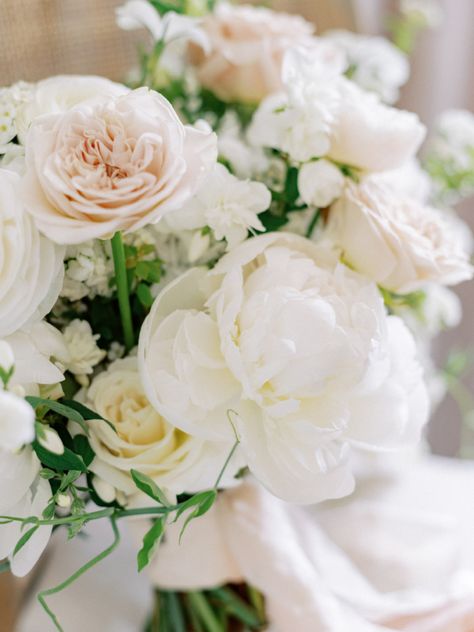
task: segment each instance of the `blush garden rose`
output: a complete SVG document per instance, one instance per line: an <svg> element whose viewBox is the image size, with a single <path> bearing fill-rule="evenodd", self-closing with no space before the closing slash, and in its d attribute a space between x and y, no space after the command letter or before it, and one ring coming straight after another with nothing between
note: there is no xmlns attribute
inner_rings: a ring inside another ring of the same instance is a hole
<svg viewBox="0 0 474 632"><path fill-rule="evenodd" d="M34 121L27 136L26 147L27 170L23 182L26 206L41 231L50 239L60 244L77 244L93 238L107 238L117 231L131 231L156 222L164 215L180 207L196 190L214 164L217 152L215 135L208 130L183 125L167 100L156 92L142 88L114 98L103 97L84 102L63 113L40 117Z"/></svg>

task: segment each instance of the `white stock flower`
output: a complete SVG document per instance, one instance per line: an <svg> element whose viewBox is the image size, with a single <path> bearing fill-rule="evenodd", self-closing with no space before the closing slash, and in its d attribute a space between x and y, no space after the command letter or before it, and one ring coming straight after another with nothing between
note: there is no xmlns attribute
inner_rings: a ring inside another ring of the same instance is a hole
<svg viewBox="0 0 474 632"><path fill-rule="evenodd" d="M327 206L340 196L344 185L344 177L340 169L332 163L324 159L307 163L300 168L298 176L298 189L301 197L304 202L309 205L323 208Z"/></svg>
<svg viewBox="0 0 474 632"><path fill-rule="evenodd" d="M265 154L263 149L251 146L243 130L242 125L236 113L232 110L228 110L221 119L217 132L218 138L218 148L219 156L225 160L230 166L234 174L240 178L256 178L261 179L261 174L269 168L269 159Z"/></svg>
<svg viewBox="0 0 474 632"><path fill-rule="evenodd" d="M217 164L212 172L195 195L179 210L165 218L166 223L173 231L202 229L207 226L212 230L216 240L226 239L229 249L244 240L247 236L249 230L265 230L257 215L269 208L271 201L271 193L263 183L246 180L240 180L234 176L221 164Z"/></svg>
<svg viewBox="0 0 474 632"><path fill-rule="evenodd" d="M140 382L136 358L129 357L112 363L107 370L95 377L85 396L85 403L114 426L115 431L103 421L98 420L90 423L90 442L96 456L90 467L92 471L107 483L128 495L138 493L130 474L130 470L135 469L151 477L158 485L175 494L205 489L213 486L232 446L232 441L223 444L206 441L190 436L173 426L150 405ZM225 474L223 481L224 485L231 483L234 475L241 464L235 458Z"/></svg>
<svg viewBox="0 0 474 632"><path fill-rule="evenodd" d="M15 145L10 143L18 135L17 122L17 114L19 107L31 97L32 85L24 82L19 82L9 87L0 88L0 154L6 153L14 150Z"/></svg>
<svg viewBox="0 0 474 632"><path fill-rule="evenodd" d="M18 174L0 168L0 336L4 337L14 332L30 322L39 320L49 312L58 296L63 276L63 249L57 246L40 234L31 217L25 212L20 197L20 179Z"/></svg>
<svg viewBox="0 0 474 632"><path fill-rule="evenodd" d="M364 89L376 93L385 103L392 103L397 100L400 87L405 84L409 77L410 68L407 56L388 40L382 37L368 36L343 30L335 30L324 33L324 38L334 43L346 53L350 75L350 79Z"/></svg>
<svg viewBox="0 0 474 632"><path fill-rule="evenodd" d="M110 282L114 274L114 265L111 250L108 242L96 239L80 244L67 247L65 258L65 273L63 286L59 295L72 301L76 301L86 297L93 298L97 296L109 297L114 293Z"/></svg>
<svg viewBox="0 0 474 632"><path fill-rule="evenodd" d="M13 452L19 449L24 445L33 442L35 435L35 416L33 408L21 397L12 392L0 389L0 450L7 450Z"/></svg>
<svg viewBox="0 0 474 632"><path fill-rule="evenodd" d="M139 365L144 389L152 405L175 425L197 436L230 441L233 434L227 418L230 410L248 466L262 483L277 495L290 502L309 503L342 496L352 491L353 479L347 460L348 445L353 441L373 448L391 447L415 440L426 419L426 395L420 371L412 352L410 334L395 317L387 319L377 287L336 261L333 252L295 235L281 233L258 236L242 244L223 257L212 271L194 267L166 287L158 296L142 328L139 345ZM408 350L401 362L397 349ZM391 401L389 414L385 409L385 401Z"/></svg>
<svg viewBox="0 0 474 632"><path fill-rule="evenodd" d="M47 114L55 114L62 113L87 100L99 97L115 97L126 93L130 90L121 84L115 83L105 78L96 76L68 75L58 75L40 81L32 86L30 90L29 98L25 98L23 104L18 109L16 117L16 124L20 141L25 144L27 132L33 121L40 116Z"/></svg>
<svg viewBox="0 0 474 632"><path fill-rule="evenodd" d="M40 462L30 447L25 447L19 453L14 453L0 449L0 515L24 518L34 516L40 518L51 497L51 487L47 481L38 477ZM24 532L20 522L13 522L0 525L0 559L8 558L10 562L10 567L13 574L20 577L26 575L37 562L48 542L52 531L52 526L41 526L17 554L13 556L14 548Z"/></svg>
<svg viewBox="0 0 474 632"><path fill-rule="evenodd" d="M69 355L66 365L67 369L76 376L85 376L93 373L93 368L103 360L106 355L106 351L98 347L97 342L100 336L99 334L94 334L90 324L86 320L75 319L67 325L63 331L63 339Z"/></svg>
<svg viewBox="0 0 474 632"><path fill-rule="evenodd" d="M294 48L285 55L282 72L284 91L270 96L263 101L254 115L248 131L248 138L252 144L280 150L288 154L294 161L305 161L325 155L330 149L330 140L339 103L339 93L338 84L335 80L344 71L344 59L339 56L333 45L320 41L310 48Z"/></svg>
<svg viewBox="0 0 474 632"><path fill-rule="evenodd" d="M33 122L28 133L26 151L27 169L22 183L28 210L34 217L37 226L52 240L62 244L78 244L93 238L109 238L116 230L133 231L156 222L164 215L178 208L193 195L215 164L217 151L215 135L206 129L183 125L169 102L161 95L147 88L141 88L116 97L101 97L81 103L66 112L40 117Z"/></svg>
<svg viewBox="0 0 474 632"><path fill-rule="evenodd" d="M399 293L408 293L422 288L426 283L431 281L447 285L453 285L472 278L473 270L469 262L469 255L463 248L462 238L457 227L446 213L421 205L415 201L397 195L373 177L358 185L348 181L343 194L331 209L327 233L341 249L343 258L355 269L364 274L386 289Z"/></svg>

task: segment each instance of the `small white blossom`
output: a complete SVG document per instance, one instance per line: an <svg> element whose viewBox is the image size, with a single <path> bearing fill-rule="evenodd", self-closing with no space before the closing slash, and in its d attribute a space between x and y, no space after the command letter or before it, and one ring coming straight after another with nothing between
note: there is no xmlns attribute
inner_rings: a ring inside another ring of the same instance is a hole
<svg viewBox="0 0 474 632"><path fill-rule="evenodd" d="M93 368L105 357L106 352L99 348L96 342L99 337L99 334L93 334L90 324L87 321L75 319L64 329L63 334L64 341L68 350L70 357L65 367L77 377L81 377L92 374Z"/></svg>
<svg viewBox="0 0 474 632"><path fill-rule="evenodd" d="M69 246L66 251L65 264L65 274L63 286L61 292L61 296L75 302L85 297L93 298L97 296L110 297L113 292L110 281L114 273L113 259L107 243L100 240L92 240L76 246Z"/></svg>
<svg viewBox="0 0 474 632"><path fill-rule="evenodd" d="M72 500L70 494L66 493L61 493L56 496L56 505L62 509L67 509L71 506Z"/></svg>
<svg viewBox="0 0 474 632"><path fill-rule="evenodd" d="M344 177L339 168L332 163L324 159L304 164L301 168L298 175L298 190L304 202L309 205L322 208L328 206L333 202L341 195L344 184Z"/></svg>
<svg viewBox="0 0 474 632"><path fill-rule="evenodd" d="M207 226L211 229L216 240L226 240L230 249L245 239L249 230L264 230L263 226L257 215L269 208L271 200L271 194L263 183L246 180L240 180L231 174L223 165L217 164L214 170L194 197L185 204L180 211L176 211L164 219L168 226L174 231L202 229Z"/></svg>
<svg viewBox="0 0 474 632"><path fill-rule="evenodd" d="M13 146L9 144L16 137L18 132L16 122L16 117L18 109L21 105L29 99L32 89L31 85L24 82L20 82L8 88L0 88L0 154L8 153Z"/></svg>

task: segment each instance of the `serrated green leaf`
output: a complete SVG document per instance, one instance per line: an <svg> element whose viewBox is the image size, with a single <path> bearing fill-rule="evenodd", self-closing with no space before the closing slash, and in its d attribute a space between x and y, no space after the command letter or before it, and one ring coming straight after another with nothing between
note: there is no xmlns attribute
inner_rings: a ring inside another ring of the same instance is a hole
<svg viewBox="0 0 474 632"><path fill-rule="evenodd" d="M72 539L80 532L84 525L84 522L78 520L78 521L72 523L68 528L68 540Z"/></svg>
<svg viewBox="0 0 474 632"><path fill-rule="evenodd" d="M32 445L32 446L42 464L57 471L63 471L76 470L82 472L87 472L87 468L82 458L71 450L65 447L63 454L59 455L51 453L42 446L35 440Z"/></svg>
<svg viewBox="0 0 474 632"><path fill-rule="evenodd" d="M147 495L159 503L168 508L170 505L164 493L152 479L146 475L134 469L131 469L131 474L136 486Z"/></svg>
<svg viewBox="0 0 474 632"><path fill-rule="evenodd" d="M156 550L164 531L165 521L165 517L156 519L149 531L145 535L143 539L143 545L137 555L138 571L140 571L147 566Z"/></svg>
<svg viewBox="0 0 474 632"><path fill-rule="evenodd" d="M34 534L39 528L40 525L34 525L34 526L24 533L18 541L13 551L13 557L22 549L31 538Z"/></svg>

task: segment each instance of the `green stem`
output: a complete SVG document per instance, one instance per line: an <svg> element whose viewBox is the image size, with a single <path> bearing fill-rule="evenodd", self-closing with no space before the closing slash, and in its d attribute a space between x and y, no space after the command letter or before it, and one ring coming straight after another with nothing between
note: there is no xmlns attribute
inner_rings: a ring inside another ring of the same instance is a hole
<svg viewBox="0 0 474 632"><path fill-rule="evenodd" d="M130 304L130 299L127 275L125 254L121 232L119 230L113 237L111 242L114 264L118 298L121 319L123 329L125 346L128 352L134 346L135 341Z"/></svg>
<svg viewBox="0 0 474 632"><path fill-rule="evenodd" d="M236 440L221 470L214 486L214 489L218 489L219 485L224 474L227 468L229 463L233 456L240 442L240 440Z"/></svg>
<svg viewBox="0 0 474 632"><path fill-rule="evenodd" d="M319 220L321 212L320 209L316 209L306 231L306 237L310 239L316 226Z"/></svg>
<svg viewBox="0 0 474 632"><path fill-rule="evenodd" d="M187 593L188 601L203 624L207 632L224 632L216 616L203 593L196 591L192 591Z"/></svg>
<svg viewBox="0 0 474 632"><path fill-rule="evenodd" d="M120 541L120 535L115 520L111 517L111 522L114 538L112 544L84 565L63 582L52 588L42 591L38 595L38 600L43 608L51 619L56 628L60 632L64 632L56 616L49 607L45 598L60 592L65 589L87 571L110 555L117 547Z"/></svg>

